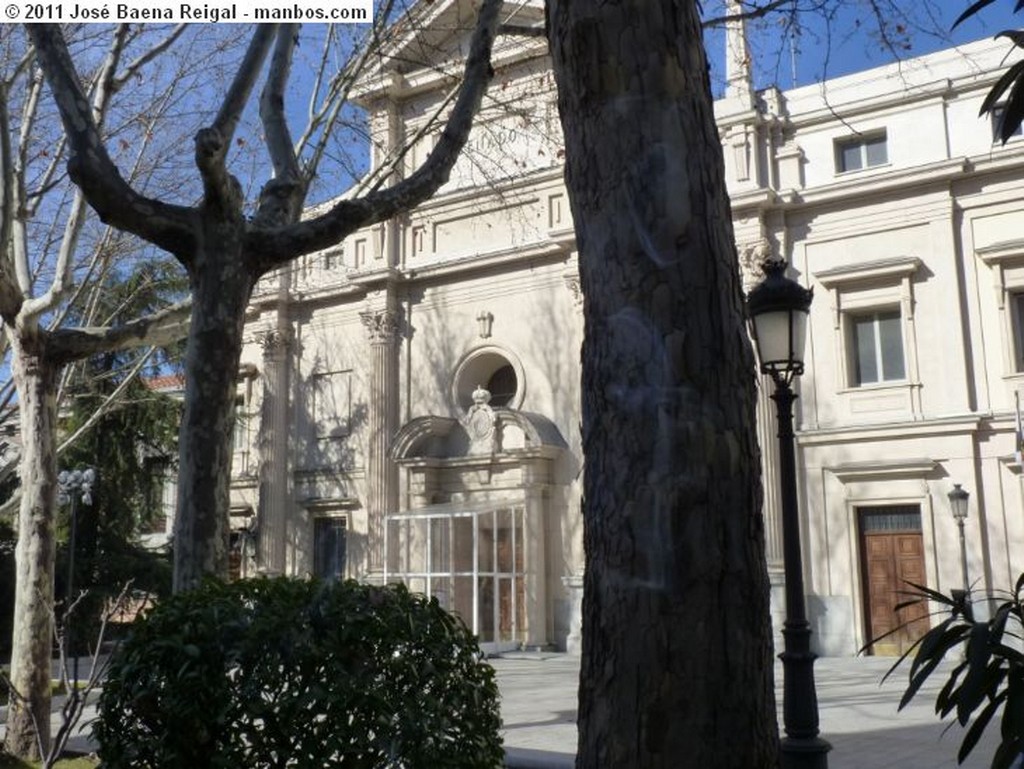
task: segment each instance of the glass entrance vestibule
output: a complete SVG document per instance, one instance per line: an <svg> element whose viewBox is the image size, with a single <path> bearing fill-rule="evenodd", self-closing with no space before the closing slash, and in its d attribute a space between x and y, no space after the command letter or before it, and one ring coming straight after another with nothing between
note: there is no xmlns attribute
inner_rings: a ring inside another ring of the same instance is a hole
<svg viewBox="0 0 1024 769"><path fill-rule="evenodd" d="M526 511L523 502L503 502L477 507L444 504L393 514L388 517L385 533L385 581L405 583L411 591L435 597L443 608L459 615L479 639L485 652L504 651L521 647L527 642L527 605L531 569L524 541Z"/></svg>

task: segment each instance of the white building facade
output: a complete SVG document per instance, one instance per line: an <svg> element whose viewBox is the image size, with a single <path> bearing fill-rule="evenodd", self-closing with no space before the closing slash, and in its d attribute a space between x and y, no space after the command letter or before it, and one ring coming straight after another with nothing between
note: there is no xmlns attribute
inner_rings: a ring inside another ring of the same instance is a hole
<svg viewBox="0 0 1024 769"><path fill-rule="evenodd" d="M465 154L440 194L414 212L366 230L260 284L246 326L233 474L233 525L243 573L317 574L381 582L400 579L460 613L490 650L531 647L577 648L583 568L579 364L582 317L574 237L561 166L562 151L553 80L543 38L507 38L498 43L493 84ZM958 536L946 496L957 482L970 492L967 544L968 579L981 594L1011 588L1024 565L1024 486L1015 453L1016 393L1024 384L1024 140L998 146L978 105L1004 66L1007 45L985 42L800 89L752 91L740 26L731 29L728 93L716 105L732 201L740 270L748 287L759 279L758 264L770 255L788 259L793 277L814 289L805 373L797 402L799 483L809 609L820 653L851 654L888 626L904 579L945 591L962 587ZM382 67L363 78L358 97L370 113L374 169L392 163L398 177L419 165L437 133L431 119L444 113L472 27L472 3L456 0L428 5L419 31L397 41ZM767 547L774 586L782 585L771 386L763 382L758 428L765 460ZM542 25L542 9L518 6L516 24ZM905 634L877 651L895 652L911 638Z"/></svg>

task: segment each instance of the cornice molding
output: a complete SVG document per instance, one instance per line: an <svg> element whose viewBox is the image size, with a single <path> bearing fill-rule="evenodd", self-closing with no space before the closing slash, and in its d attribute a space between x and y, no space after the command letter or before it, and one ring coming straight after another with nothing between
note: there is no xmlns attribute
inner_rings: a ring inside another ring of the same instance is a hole
<svg viewBox="0 0 1024 769"><path fill-rule="evenodd" d="M900 478L926 478L937 470L940 466L939 462L928 458L906 458L908 459L853 462L848 462L823 468L837 477L843 483L858 480L888 480Z"/></svg>

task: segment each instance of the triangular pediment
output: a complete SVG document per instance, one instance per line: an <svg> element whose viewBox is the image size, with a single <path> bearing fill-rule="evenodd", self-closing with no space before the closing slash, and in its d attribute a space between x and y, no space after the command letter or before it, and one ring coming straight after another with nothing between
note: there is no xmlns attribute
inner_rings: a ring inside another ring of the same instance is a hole
<svg viewBox="0 0 1024 769"><path fill-rule="evenodd" d="M480 0L420 0L389 29L373 63L357 81L352 94L357 101L364 101L385 92L408 91L406 76L431 73L441 77L457 76L463 67L477 19ZM524 3L505 2L500 15L501 23L525 27L543 28L544 18L543 4L538 0L528 0ZM538 39L506 34L498 36L492 57L496 62L509 52L524 48L524 41L537 45Z"/></svg>

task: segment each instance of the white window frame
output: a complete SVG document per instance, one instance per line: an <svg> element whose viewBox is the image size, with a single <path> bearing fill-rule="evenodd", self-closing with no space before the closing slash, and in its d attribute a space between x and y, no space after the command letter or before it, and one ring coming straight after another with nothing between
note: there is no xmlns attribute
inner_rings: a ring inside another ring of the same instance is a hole
<svg viewBox="0 0 1024 769"><path fill-rule="evenodd" d="M890 165L888 134L886 128L867 132L856 135L834 139L834 159L836 174L854 173ZM869 145L878 144L880 139L885 156L881 161L870 163L868 149ZM860 165L854 168L846 167L844 159L846 149L857 148L860 161Z"/></svg>
<svg viewBox="0 0 1024 769"><path fill-rule="evenodd" d="M904 324L899 305L896 305L880 306L864 310L851 311L844 313L843 322L845 338L844 342L847 358L848 386L857 388L898 383L907 381L907 362L905 336L903 329ZM896 316L900 330L899 338L902 376L887 376L880 332L880 321L882 316ZM873 321L870 326L873 332L873 344L874 360L877 376L874 380L866 381L858 374L859 366L859 349L856 342L856 322L865 319Z"/></svg>

